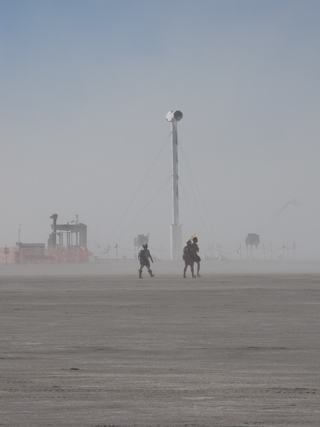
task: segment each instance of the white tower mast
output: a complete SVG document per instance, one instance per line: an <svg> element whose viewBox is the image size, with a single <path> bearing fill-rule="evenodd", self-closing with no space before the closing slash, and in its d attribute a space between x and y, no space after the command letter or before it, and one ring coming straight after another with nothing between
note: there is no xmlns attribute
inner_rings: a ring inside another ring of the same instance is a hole
<svg viewBox="0 0 320 427"><path fill-rule="evenodd" d="M174 111L169 111L166 116L167 121L171 122L172 130L172 136L171 134L172 142L172 223L170 229L170 254L171 260L177 260L181 258L182 246L182 232L181 225L179 225L179 207L178 202L179 198L178 185L178 149L177 126L177 122L181 120L183 116L181 111L176 110Z"/></svg>

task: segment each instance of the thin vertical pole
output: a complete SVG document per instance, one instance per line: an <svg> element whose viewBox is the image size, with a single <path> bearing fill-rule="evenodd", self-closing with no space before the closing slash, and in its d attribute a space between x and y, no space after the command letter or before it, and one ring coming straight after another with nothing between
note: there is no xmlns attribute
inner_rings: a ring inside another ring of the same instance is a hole
<svg viewBox="0 0 320 427"><path fill-rule="evenodd" d="M179 224L179 212L178 199L179 195L178 188L178 151L177 128L177 124L175 120L172 123L172 224L175 226Z"/></svg>
<svg viewBox="0 0 320 427"><path fill-rule="evenodd" d="M166 116L167 121L171 122L172 155L172 223L170 227L170 254L171 260L176 260L180 259L181 251L182 250L181 243L182 245L181 225L179 225L179 208L178 204L179 202L178 179L179 179L178 172L178 149L177 126L177 121L181 120L183 116L181 111L175 110L177 111L169 111Z"/></svg>

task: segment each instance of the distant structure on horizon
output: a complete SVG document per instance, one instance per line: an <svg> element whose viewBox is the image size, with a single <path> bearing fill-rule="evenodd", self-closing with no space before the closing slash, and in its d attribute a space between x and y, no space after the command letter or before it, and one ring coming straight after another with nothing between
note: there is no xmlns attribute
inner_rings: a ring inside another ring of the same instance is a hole
<svg viewBox="0 0 320 427"><path fill-rule="evenodd" d="M260 236L257 234L253 233L249 233L246 238L245 240L246 246L250 245L251 247L254 246L257 248L259 246L260 242Z"/></svg>
<svg viewBox="0 0 320 427"><path fill-rule="evenodd" d="M67 246L78 246L82 247L87 248L87 226L84 224L78 222L78 220L72 221L73 225L68 222L67 224L57 224L58 214L54 214L49 218L53 220L52 228L53 232L49 235L48 244L48 249L55 248L58 246L64 246L64 234L67 241ZM59 241L57 245L57 236Z"/></svg>
<svg viewBox="0 0 320 427"><path fill-rule="evenodd" d="M82 262L88 262L91 254L87 249L87 225L79 223L77 219L71 223L63 224L57 224L58 214L53 214L50 218L53 220L52 229L48 239L48 246L47 250L44 243L21 243L19 230L19 241L14 248L6 248L2 251L5 256L5 263L26 264L54 264ZM3 263L2 258L0 255L0 263Z"/></svg>

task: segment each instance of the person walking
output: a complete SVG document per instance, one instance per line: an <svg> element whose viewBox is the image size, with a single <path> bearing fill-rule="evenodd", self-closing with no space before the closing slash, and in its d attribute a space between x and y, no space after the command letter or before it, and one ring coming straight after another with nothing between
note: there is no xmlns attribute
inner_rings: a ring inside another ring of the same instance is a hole
<svg viewBox="0 0 320 427"><path fill-rule="evenodd" d="M141 249L138 255L138 258L140 262L139 277L140 278L142 278L142 271L144 267L145 265L151 277L154 277L154 275L151 269L150 268L150 264L149 257L151 260L153 264L153 259L148 248L148 244L144 244L143 246L142 244L143 249Z"/></svg>
<svg viewBox="0 0 320 427"><path fill-rule="evenodd" d="M192 275L193 278L197 276L194 275L194 260L192 256L191 249L191 244L192 244L191 240L187 240L186 244L183 249L183 259L185 263L185 266L183 272L183 278L186 278L186 274L188 266L190 266L191 271Z"/></svg>
<svg viewBox="0 0 320 427"><path fill-rule="evenodd" d="M198 256L199 248L198 243L198 239L195 235L192 239L192 243L190 249L192 257L197 265L197 277L201 277L200 274L200 265L201 259L199 255Z"/></svg>

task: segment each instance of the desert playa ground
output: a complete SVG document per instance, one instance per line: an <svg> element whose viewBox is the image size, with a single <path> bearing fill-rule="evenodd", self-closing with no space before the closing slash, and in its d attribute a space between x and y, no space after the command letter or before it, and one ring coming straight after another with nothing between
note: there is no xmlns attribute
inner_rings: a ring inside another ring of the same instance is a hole
<svg viewBox="0 0 320 427"><path fill-rule="evenodd" d="M264 426L320 426L320 269L317 263L202 263L202 278L182 278L182 263L156 262L153 266L156 276L152 279L146 274L139 281L136 262L111 262L71 266L0 266L0 426L38 427L49 426L119 427Z"/></svg>

